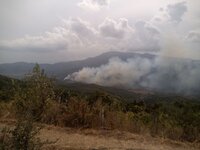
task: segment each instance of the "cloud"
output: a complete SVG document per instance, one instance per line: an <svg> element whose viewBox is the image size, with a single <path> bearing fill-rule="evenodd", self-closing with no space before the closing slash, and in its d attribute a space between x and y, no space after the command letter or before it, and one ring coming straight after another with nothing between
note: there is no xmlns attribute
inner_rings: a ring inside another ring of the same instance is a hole
<svg viewBox="0 0 200 150"><path fill-rule="evenodd" d="M126 33L127 32L131 32L133 31L129 25L128 22L128 20L124 18L119 19L119 20L117 23L116 21L109 18L106 18L103 23L99 25L100 34L105 37L118 38L120 39L124 37Z"/></svg>
<svg viewBox="0 0 200 150"><path fill-rule="evenodd" d="M152 18L153 23L155 21L157 23L162 21L162 18L160 16L156 16Z"/></svg>
<svg viewBox="0 0 200 150"><path fill-rule="evenodd" d="M83 44L85 43L82 43L90 40L93 39L95 32L92 27L90 27L88 23L83 21L80 19L75 19L74 18L67 20L63 20L64 25L55 28L51 31L49 31L39 36L30 36L28 35L22 38L20 38L12 40L6 40L0 41L0 50L13 50L39 52L45 52L54 51L54 52L62 50L66 51L67 50L72 49L76 47L77 48Z"/></svg>
<svg viewBox="0 0 200 150"><path fill-rule="evenodd" d="M92 46L95 42L98 35L98 33L96 29L91 26L88 22L81 20L83 19L77 18L72 18L68 20L64 20L65 26L64 24L65 29L69 31L72 35L76 35L76 36L79 40L79 42L77 43L77 47L75 44L72 48L76 47L81 49L81 47L79 47L79 46L83 45L82 46L89 48L87 47L91 44ZM80 45L78 46L78 43L79 44L82 44Z"/></svg>
<svg viewBox="0 0 200 150"><path fill-rule="evenodd" d="M180 2L173 4L169 4L167 7L167 11L171 21L177 22L178 23L182 21L182 18L185 13L186 11L187 13L187 7L186 2Z"/></svg>
<svg viewBox="0 0 200 150"><path fill-rule="evenodd" d="M149 22L142 21L138 21L137 23L136 21L135 27L137 32L142 34L140 35L143 36L144 36L148 38L149 36L153 37L160 34L160 32L158 28L153 25Z"/></svg>
<svg viewBox="0 0 200 150"><path fill-rule="evenodd" d="M96 10L98 10L102 8L103 7L107 7L109 5L110 1L108 0L82 0L82 1L78 3L78 6L85 9Z"/></svg>
<svg viewBox="0 0 200 150"><path fill-rule="evenodd" d="M27 36L20 38L12 40L0 40L0 50L5 52L5 50L11 50L20 52L24 51L33 53L37 54L52 52L56 53L61 51L67 56L73 59L79 59L85 57L96 55L104 52L112 50L121 51L133 51L137 50L146 51L158 51L160 48L159 42L160 31L154 26L150 22L140 21L135 24L131 26L126 18L121 18L118 20L107 18L95 28L94 26L87 22L79 18L71 18L63 21L63 25L57 27L52 30L37 36Z"/></svg>
<svg viewBox="0 0 200 150"><path fill-rule="evenodd" d="M200 31L198 30L194 31L190 31L187 36L186 39L192 42L199 43L200 43Z"/></svg>
<svg viewBox="0 0 200 150"><path fill-rule="evenodd" d="M135 29L136 33L135 33L138 40L137 39L137 43L139 46L138 48L140 49L152 51L158 51L160 50L160 46L161 38L159 29L149 22L141 21L137 21L135 25Z"/></svg>
<svg viewBox="0 0 200 150"><path fill-rule="evenodd" d="M68 42L65 37L68 33L64 31L65 32L61 32L62 29L56 28L55 28L53 32L47 32L43 35L39 36L28 36L28 35L23 38L21 38L9 41L0 41L0 49L3 50L16 50L33 51L47 51L59 50L63 50L68 48Z"/></svg>
<svg viewBox="0 0 200 150"><path fill-rule="evenodd" d="M68 20L64 20L65 24L65 26L66 28L80 36L89 37L93 36L94 35L96 31L95 30L88 22L84 21L79 18L72 18Z"/></svg>
<svg viewBox="0 0 200 150"><path fill-rule="evenodd" d="M147 51L158 51L160 48L160 33L159 29L158 29L149 22L141 21L136 22L133 27L131 26L126 18L122 18L117 21L110 18L106 18L103 22L103 23L99 25L99 32L101 36L101 39L103 39L104 43L109 43L111 48L111 44L112 46L112 50L119 50L132 51L136 50Z"/></svg>

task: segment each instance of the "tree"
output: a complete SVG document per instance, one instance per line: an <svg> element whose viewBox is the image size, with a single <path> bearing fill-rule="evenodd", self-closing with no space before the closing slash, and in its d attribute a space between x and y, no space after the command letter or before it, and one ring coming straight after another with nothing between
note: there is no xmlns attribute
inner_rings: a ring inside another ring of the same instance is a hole
<svg viewBox="0 0 200 150"><path fill-rule="evenodd" d="M16 97L16 113L19 118L30 119L36 121L42 120L41 119L43 114L47 106L48 102L54 98L54 90L52 80L45 75L44 70L41 70L39 65L37 64L36 64L32 71L32 73L26 76L25 81L25 85L24 87L19 89L17 93L15 99Z"/></svg>
<svg viewBox="0 0 200 150"><path fill-rule="evenodd" d="M39 132L41 128L37 123L37 121L40 121L45 110L48 104L48 102L54 98L54 92L53 87L52 80L47 77L44 72L44 70L41 70L39 65L37 64L36 64L32 71L32 73L26 76L25 80L25 84L22 85L24 86L18 86L15 93L16 93L14 97L15 101L14 103L16 115L16 121L17 121L16 125L13 129L5 130L3 131L5 132L0 132L0 149L23 150L40 150L43 145L49 143L43 142L41 142L37 135Z"/></svg>

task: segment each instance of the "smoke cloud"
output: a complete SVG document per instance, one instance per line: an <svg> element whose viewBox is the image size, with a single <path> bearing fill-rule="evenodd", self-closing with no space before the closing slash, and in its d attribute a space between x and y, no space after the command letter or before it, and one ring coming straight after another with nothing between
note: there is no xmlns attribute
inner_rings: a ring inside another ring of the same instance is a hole
<svg viewBox="0 0 200 150"><path fill-rule="evenodd" d="M125 61L120 60L122 59L116 58L111 58L108 64L100 66L101 67L95 68L84 68L78 72L76 72L72 74L67 76L65 79L69 79L75 81L90 83L93 83L106 86L117 86L130 87L134 87L140 79L143 76L150 72L151 67L151 63L150 60L138 58L136 59L128 59Z"/></svg>
<svg viewBox="0 0 200 150"><path fill-rule="evenodd" d="M119 58L111 58L108 64L95 68L87 68L89 67L84 68L79 71L67 76L65 79L80 82L88 83L92 83L104 86L116 86L130 89L139 88L147 88L151 90L166 92L170 92L183 93L187 95L190 94L197 94L200 89L200 62L187 59L180 59L169 57L164 57L160 56L154 59L146 58L141 57L128 59L124 61Z"/></svg>

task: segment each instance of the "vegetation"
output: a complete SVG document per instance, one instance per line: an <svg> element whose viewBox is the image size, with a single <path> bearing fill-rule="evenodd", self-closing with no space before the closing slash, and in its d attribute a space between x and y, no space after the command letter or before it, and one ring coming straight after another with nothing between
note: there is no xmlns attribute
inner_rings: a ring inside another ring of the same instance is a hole
<svg viewBox="0 0 200 150"><path fill-rule="evenodd" d="M14 89L15 91L15 84L19 85L23 82L19 82L21 81L15 79L11 79L11 78L0 75L0 100L2 101L6 101L13 100L13 98L15 93Z"/></svg>
<svg viewBox="0 0 200 150"><path fill-rule="evenodd" d="M90 91L90 89L86 88L86 92L77 91L67 86L53 83L54 81L46 76L43 70L40 69L39 65L36 65L33 69L32 73L26 76L25 80L15 80L1 76L0 81L2 84L0 88L0 117L8 118L11 117L16 120L16 126L12 129L4 129L0 134L0 149L11 149L24 150L29 149L33 150L40 149L44 144L36 137L41 128L37 125L40 123L52 124L60 126L76 128L115 129L137 133L148 133L155 136L177 140L193 142L200 142L200 101L196 98L188 98L179 96L155 94L149 94L145 95L131 93L134 94L130 103L130 94L128 97L128 103L125 95L124 97L114 93L107 90L99 89L95 91ZM2 95L7 95L7 91L12 93L7 96Z"/></svg>
<svg viewBox="0 0 200 150"><path fill-rule="evenodd" d="M1 149L26 150L39 150L44 145L37 136L41 128L36 124L36 121L40 121L42 115L46 108L47 104L51 97L53 97L53 92L51 83L50 79L46 77L43 71L41 71L39 65L36 64L36 65L33 69L32 73L28 76L25 79L23 84L15 84L19 82L12 82L13 88L12 92L13 91L14 93L12 99L13 99L12 103L12 107L10 107L10 112L12 112L16 120L16 124L14 128L12 129L3 129L1 134L0 135L0 147ZM0 112L3 113L5 112Z"/></svg>

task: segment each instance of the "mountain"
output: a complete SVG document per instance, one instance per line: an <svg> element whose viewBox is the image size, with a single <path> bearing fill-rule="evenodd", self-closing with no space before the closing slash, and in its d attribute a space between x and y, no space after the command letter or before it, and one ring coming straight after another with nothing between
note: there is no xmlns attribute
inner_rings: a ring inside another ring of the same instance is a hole
<svg viewBox="0 0 200 150"><path fill-rule="evenodd" d="M58 80L63 81L66 76L80 70L84 67L98 67L108 63L110 58L117 57L123 60L130 58L137 61L135 58L141 58L139 62L128 65L135 65L137 69L130 75L134 77L135 74L139 74L139 77L133 82L130 77L129 80L130 86L126 81L126 85L119 84L113 85L121 88L132 89L147 89L151 91L157 91L167 93L177 93L187 95L199 95L200 87L200 81L199 77L200 73L200 60L194 60L181 58L167 57L162 57L162 62L155 58L161 58L156 55L150 54L145 54L126 52L114 52L110 52L104 53L95 57L91 57L83 60L64 62L57 63L53 64L40 64L41 68L45 70L46 74L49 76L54 77ZM19 63L0 64L0 74L8 76L15 78L23 78L26 74L31 72L35 64L33 63L17 62ZM145 59L149 60L147 66L150 65L148 72L144 73L145 68L139 68L144 64L145 66ZM111 77L103 78L102 76L103 82L101 85L107 86L104 83L110 82ZM120 74L113 74L112 81L117 81L114 79L124 79L119 77ZM125 74L130 72L120 72ZM143 91L138 90L142 93ZM85 83L90 83L89 81ZM128 80L128 78L125 79Z"/></svg>
<svg viewBox="0 0 200 150"><path fill-rule="evenodd" d="M127 52L118 52L112 51L114 52L107 52L95 57L92 57L82 60L75 61L63 62L52 64L40 64L41 68L43 68L48 75L53 76L60 80L63 80L67 75L72 73L78 71L84 67L97 67L102 65L108 63L109 59L113 57L118 57L123 60L125 60L129 58L133 58L140 57L144 58L153 59L157 56L149 54L143 54ZM20 78L24 77L24 75L32 71L32 67L33 68L35 64L34 63L18 62L16 63L14 63L0 64L0 74L16 78Z"/></svg>

